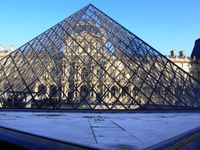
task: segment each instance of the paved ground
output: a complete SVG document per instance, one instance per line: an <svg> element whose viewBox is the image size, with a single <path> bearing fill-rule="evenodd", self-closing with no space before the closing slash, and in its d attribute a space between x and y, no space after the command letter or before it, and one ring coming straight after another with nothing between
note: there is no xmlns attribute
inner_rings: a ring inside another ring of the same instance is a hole
<svg viewBox="0 0 200 150"><path fill-rule="evenodd" d="M64 141L70 141L76 143L97 147L103 149L141 149L145 148L182 133L194 128L200 126L200 113L46 113L18 112L0 112L0 126L8 127L19 130L53 138L58 139Z"/></svg>

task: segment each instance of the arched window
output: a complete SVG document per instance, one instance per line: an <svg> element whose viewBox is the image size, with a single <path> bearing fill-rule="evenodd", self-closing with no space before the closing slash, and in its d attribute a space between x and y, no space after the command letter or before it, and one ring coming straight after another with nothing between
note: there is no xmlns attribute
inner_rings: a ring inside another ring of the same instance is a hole
<svg viewBox="0 0 200 150"><path fill-rule="evenodd" d="M121 94L122 96L126 96L129 91L129 88L126 86L122 88L122 93Z"/></svg>
<svg viewBox="0 0 200 150"><path fill-rule="evenodd" d="M112 96L116 95L117 91L118 90L116 86L112 86L111 88L111 92Z"/></svg>
<svg viewBox="0 0 200 150"><path fill-rule="evenodd" d="M84 86L81 86L80 92L82 97L84 97L88 96L89 92L89 90L87 86L86 85L82 85Z"/></svg>
<svg viewBox="0 0 200 150"><path fill-rule="evenodd" d="M83 81L89 74L89 72L87 68L85 66L82 70L81 74L82 76Z"/></svg>
<svg viewBox="0 0 200 150"><path fill-rule="evenodd" d="M51 97L55 97L57 94L57 86L53 85L50 86L49 96Z"/></svg>
<svg viewBox="0 0 200 150"><path fill-rule="evenodd" d="M11 89L11 87L7 82L4 86L4 90L6 91L6 97L9 99L13 99L14 97L14 95Z"/></svg>
<svg viewBox="0 0 200 150"><path fill-rule="evenodd" d="M41 84L42 85L39 85L37 93L38 97L39 96L45 95L46 91L46 89L45 85Z"/></svg>

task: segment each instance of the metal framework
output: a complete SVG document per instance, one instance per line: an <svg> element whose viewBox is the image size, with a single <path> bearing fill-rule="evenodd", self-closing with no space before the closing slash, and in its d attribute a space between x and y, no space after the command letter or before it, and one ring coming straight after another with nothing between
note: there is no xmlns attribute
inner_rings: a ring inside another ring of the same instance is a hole
<svg viewBox="0 0 200 150"><path fill-rule="evenodd" d="M112 19L98 9L94 6L90 4L54 26L21 47L0 61L0 108L20 108L75 109L110 109L108 110L121 109L129 110L138 109L200 109L200 86L199 81L195 79L153 48Z"/></svg>

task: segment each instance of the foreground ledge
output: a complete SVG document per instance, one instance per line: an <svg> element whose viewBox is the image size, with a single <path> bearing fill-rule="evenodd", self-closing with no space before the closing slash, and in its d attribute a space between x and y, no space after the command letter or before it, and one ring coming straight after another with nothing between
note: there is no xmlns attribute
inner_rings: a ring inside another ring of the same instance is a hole
<svg viewBox="0 0 200 150"><path fill-rule="evenodd" d="M92 147L102 149L136 149L155 148L156 145L161 147L161 145L166 147L175 144L182 139L187 138L187 135L191 137L191 133L198 133L200 126L200 116L198 112L182 113L184 112L170 112L144 113L140 112L130 113L132 112L126 113L117 113L79 112L74 113L72 112L29 112L7 111L0 111L0 126L20 131L25 133L32 134L39 136L69 143L74 143L88 147ZM170 140L177 142L169 144L169 140L173 138L179 139L178 141L174 140ZM166 144L168 140L168 145Z"/></svg>

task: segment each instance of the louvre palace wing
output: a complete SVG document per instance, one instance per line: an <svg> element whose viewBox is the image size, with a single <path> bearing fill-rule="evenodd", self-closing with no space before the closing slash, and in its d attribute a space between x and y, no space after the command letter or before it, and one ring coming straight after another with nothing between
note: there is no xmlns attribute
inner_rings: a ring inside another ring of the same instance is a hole
<svg viewBox="0 0 200 150"><path fill-rule="evenodd" d="M114 110L123 109L127 110L140 109L199 109L200 105L200 86L199 82L146 43L109 17L94 6L90 4L54 26L5 57L1 60L0 69L0 108L20 108L75 109L105 109Z"/></svg>

